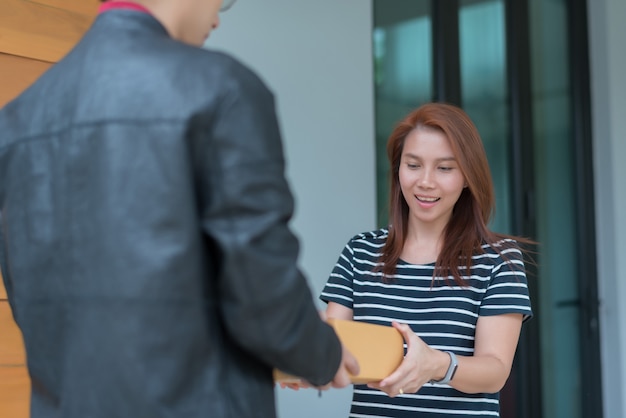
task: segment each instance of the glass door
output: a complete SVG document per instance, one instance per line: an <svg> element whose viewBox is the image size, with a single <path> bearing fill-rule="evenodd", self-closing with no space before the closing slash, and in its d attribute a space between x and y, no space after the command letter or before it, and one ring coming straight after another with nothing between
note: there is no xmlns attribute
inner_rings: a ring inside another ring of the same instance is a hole
<svg viewBox="0 0 626 418"><path fill-rule="evenodd" d="M507 86L507 77L504 10L504 0L479 1L475 0L460 0L458 11L460 70L462 106L475 123L481 135L487 153L494 182L497 211L491 228L497 232L512 233L510 187L511 183L510 156L511 156L509 96Z"/></svg>
<svg viewBox="0 0 626 418"><path fill-rule="evenodd" d="M571 25L575 1L557 0L374 0L374 32L375 98L379 225L387 225L388 168L385 148L386 140L394 124L409 111L428 101L444 101L459 104L473 118L483 138L493 176L497 202L496 216L490 227L496 231L527 236L539 241L536 258L537 268L530 266L530 282L535 318L525 324L511 377L501 395L501 418L584 418L601 416L601 393L598 373L597 331L589 328L598 312L594 293L579 290L596 288L593 258L580 256L595 251L594 242L587 242L594 225L580 204L590 192L581 182L581 172L590 163L589 156L580 151L589 139L579 132L574 114L589 118L580 108L581 101L572 92L586 80L570 76L576 70L568 53L572 34L581 31Z"/></svg>
<svg viewBox="0 0 626 418"><path fill-rule="evenodd" d="M579 120L574 120L574 113L583 103L573 95L585 82L576 78L582 62L574 65L569 52L585 50L586 38L577 44L572 36L582 30L571 25L571 18L575 13L573 2L564 0L530 0L529 5L530 44L533 58L531 70L532 86L533 131L535 158L537 233L542 255L539 271L540 346L542 363L541 374L543 393L543 416L559 418L601 417L599 375L594 372L599 369L598 331L589 328L597 317L597 298L593 300L596 288L593 241L582 239L593 227L581 221L589 206L593 207L593 190L585 190L585 159L590 155L581 155L580 146L585 117L581 112Z"/></svg>
<svg viewBox="0 0 626 418"><path fill-rule="evenodd" d="M379 226L387 225L387 214L388 204L387 197L389 170L386 153L386 141L395 123L416 107L431 100L433 80L432 53L432 27L430 1L396 0L391 8L388 1L374 1L375 26L373 32L375 98L375 119L377 175L378 222Z"/></svg>
<svg viewBox="0 0 626 418"><path fill-rule="evenodd" d="M459 54L461 105L477 126L485 147L494 183L496 202L496 214L490 226L494 231L511 234L515 231L513 217L511 188L513 171L511 167L512 148L511 144L510 97L507 81L507 66L505 20L505 5L503 0L478 1L474 0L460 0L458 11L459 41ZM501 418L516 418L521 405L525 403L519 389L524 386L518 382L522 375L518 373L519 361L517 361L507 383L501 392ZM533 324L526 323L524 329ZM537 304L533 297L533 305Z"/></svg>

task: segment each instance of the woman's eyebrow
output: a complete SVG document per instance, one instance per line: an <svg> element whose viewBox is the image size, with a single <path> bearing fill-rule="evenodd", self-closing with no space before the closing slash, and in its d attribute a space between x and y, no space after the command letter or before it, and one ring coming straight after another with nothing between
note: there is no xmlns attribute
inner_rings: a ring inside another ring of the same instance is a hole
<svg viewBox="0 0 626 418"><path fill-rule="evenodd" d="M435 159L436 162L447 162L449 161L456 162L456 158L452 156L446 156L448 157L444 157ZM418 160L422 160L423 159L419 156L415 154L408 152L403 154L403 156L409 158Z"/></svg>

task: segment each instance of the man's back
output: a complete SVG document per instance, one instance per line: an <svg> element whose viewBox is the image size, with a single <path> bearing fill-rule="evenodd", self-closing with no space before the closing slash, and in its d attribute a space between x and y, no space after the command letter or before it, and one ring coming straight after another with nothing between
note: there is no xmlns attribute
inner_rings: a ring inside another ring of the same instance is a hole
<svg viewBox="0 0 626 418"><path fill-rule="evenodd" d="M272 96L253 73L226 56L183 45L171 39L160 24L149 15L126 11L103 13L78 47L0 114L0 188L1 228L0 260L14 315L23 333L33 385L32 417L121 417L274 416L270 364L325 384L333 377L341 356L339 344L328 326L320 326L307 286L295 266L298 244L286 225L294 207L283 173L282 153ZM293 353L304 338L317 343Z"/></svg>

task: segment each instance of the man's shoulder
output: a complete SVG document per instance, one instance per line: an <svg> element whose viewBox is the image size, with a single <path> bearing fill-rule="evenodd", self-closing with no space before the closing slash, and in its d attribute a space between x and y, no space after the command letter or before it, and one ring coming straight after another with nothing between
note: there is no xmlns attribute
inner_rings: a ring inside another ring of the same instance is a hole
<svg viewBox="0 0 626 418"><path fill-rule="evenodd" d="M202 47L199 47L188 45L172 40L173 44L173 50L180 54L181 58L202 61L217 66L223 66L229 68L236 68L247 69L247 66L242 63L241 61L231 54L227 52L219 50Z"/></svg>
<svg viewBox="0 0 626 418"><path fill-rule="evenodd" d="M172 57L177 73L198 81L204 81L212 84L218 81L221 88L247 90L258 93L257 89L269 91L267 84L255 70L241 61L230 53L214 49L202 48L184 45L179 45L176 52L177 56Z"/></svg>

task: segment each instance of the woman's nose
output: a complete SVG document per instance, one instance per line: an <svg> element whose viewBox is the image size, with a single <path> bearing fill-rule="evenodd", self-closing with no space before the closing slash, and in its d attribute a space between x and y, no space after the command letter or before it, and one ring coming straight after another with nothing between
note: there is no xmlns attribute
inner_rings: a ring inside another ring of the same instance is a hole
<svg viewBox="0 0 626 418"><path fill-rule="evenodd" d="M421 171L421 175L418 181L419 185L422 187L432 187L433 181L433 175L432 171L428 169L425 169Z"/></svg>

